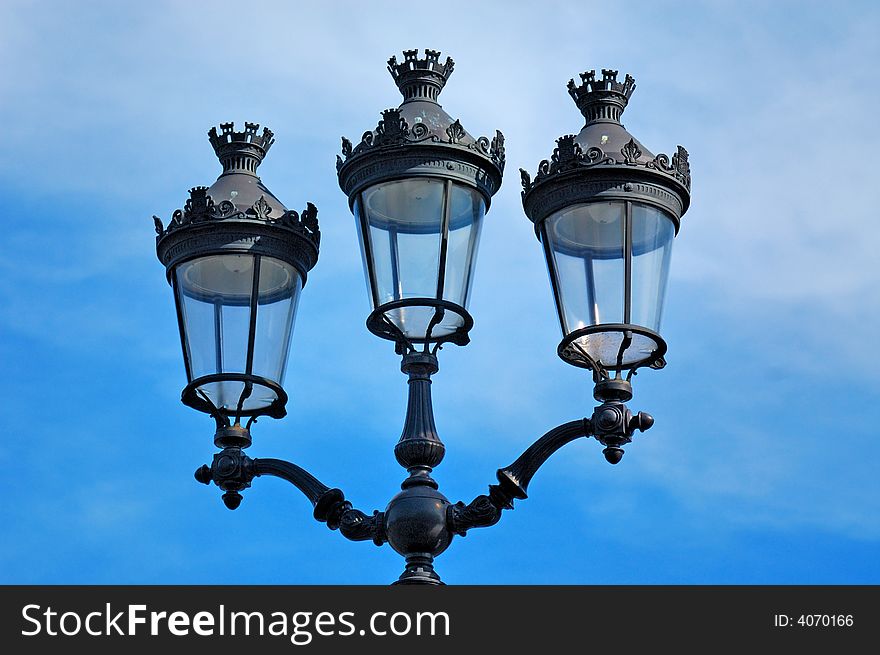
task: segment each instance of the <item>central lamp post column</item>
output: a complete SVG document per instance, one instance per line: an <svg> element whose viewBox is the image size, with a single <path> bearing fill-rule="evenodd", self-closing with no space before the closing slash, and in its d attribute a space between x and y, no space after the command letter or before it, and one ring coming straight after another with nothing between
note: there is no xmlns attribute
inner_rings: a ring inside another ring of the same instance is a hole
<svg viewBox="0 0 880 655"><path fill-rule="evenodd" d="M340 186L348 196L358 231L366 281L373 310L367 320L367 328L378 336L395 342L396 352L402 356L401 371L409 377L409 398L402 436L394 449L396 459L409 473L400 493L389 502L384 515L387 542L408 561L399 583L440 583L432 564L433 558L447 548L453 535L447 524L448 501L439 491L431 472L442 460L446 450L436 430L431 400L431 376L438 371L437 351L446 342L466 346L473 320L467 310L482 225L492 197L501 184L504 162L504 137L499 131L493 139L474 138L438 104L438 97L455 67L451 57L442 62L438 51L427 50L421 59L417 50L409 50L401 63L393 56L387 66L404 99L398 108L385 110L375 130L366 131L357 146L344 137L337 167Z"/></svg>

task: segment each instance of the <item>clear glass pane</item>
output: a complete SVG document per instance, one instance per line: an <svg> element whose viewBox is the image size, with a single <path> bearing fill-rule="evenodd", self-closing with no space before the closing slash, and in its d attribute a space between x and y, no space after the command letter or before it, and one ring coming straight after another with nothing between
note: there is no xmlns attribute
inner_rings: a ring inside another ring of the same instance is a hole
<svg viewBox="0 0 880 655"><path fill-rule="evenodd" d="M267 257L261 257L260 280L252 374L273 380L279 384L283 384L288 358L288 354L302 282L299 274L293 267L282 261Z"/></svg>
<svg viewBox="0 0 880 655"><path fill-rule="evenodd" d="M380 304L400 299L422 297L435 298L437 289L444 182L429 178L416 178L374 185L362 193L367 222L370 232L372 261L376 275L376 295ZM360 244L364 251L363 237ZM366 258L371 253L363 253Z"/></svg>
<svg viewBox="0 0 880 655"><path fill-rule="evenodd" d="M450 201L450 222L448 234L443 298L467 309L474 275L474 271L483 219L485 215L485 203L480 193L475 190L453 183Z"/></svg>
<svg viewBox="0 0 880 655"><path fill-rule="evenodd" d="M372 245L371 241L364 241L370 237L369 229L365 234L364 227L364 214L359 195L355 200L353 211L356 225L361 255L364 277L366 283L368 296L370 300L370 305L373 309L376 305L373 294L374 290L371 278L370 268L372 264L372 258L368 259L368 251L371 251Z"/></svg>
<svg viewBox="0 0 880 655"><path fill-rule="evenodd" d="M421 306L414 306L388 310L385 315L406 335L412 339L421 339L425 338L429 324L434 321L437 310L433 307ZM440 321L432 327L431 336L436 337L447 336L464 325L464 319L458 314L451 310L445 310Z"/></svg>
<svg viewBox="0 0 880 655"><path fill-rule="evenodd" d="M193 379L207 375L225 372L244 372L250 314L249 306L253 282L253 256L229 254L204 257L180 264L176 269L178 292L180 294L185 336Z"/></svg>
<svg viewBox="0 0 880 655"><path fill-rule="evenodd" d="M204 257L178 265L176 272L184 322L185 341L189 352L192 380L208 375L226 373L245 374L249 372L247 359L251 318L250 308L255 269L255 258L251 255L226 254ZM253 358L250 373L282 384L297 303L302 284L301 278L293 267L274 258L261 257ZM255 383L249 396L242 402L245 382L228 380L203 384L199 388L216 407L234 412L241 401L244 411L268 407L277 397L273 389Z"/></svg>
<svg viewBox="0 0 880 655"><path fill-rule="evenodd" d="M365 272L369 284L369 272L372 267L375 288L369 290L374 307L393 301L414 298L438 298L438 292L444 205L445 181L428 178L414 178L375 185L367 189L354 204ZM477 191L452 183L449 200L449 227L443 289L439 297L466 307L473 276L473 270L486 203ZM387 312L387 317L410 339L424 338L428 327L435 319L435 308L422 306L401 308ZM432 336L447 336L463 325L464 318L448 310L438 324L432 328ZM363 222L367 225L367 234L363 229Z"/></svg>
<svg viewBox="0 0 880 655"><path fill-rule="evenodd" d="M632 207L633 225L632 301L631 323L643 326L655 331L659 331L668 276L672 245L675 233L674 224L670 217L661 210L634 202Z"/></svg>
<svg viewBox="0 0 880 655"><path fill-rule="evenodd" d="M622 323L624 318L625 272L625 205L619 201L575 205L561 210L547 218L544 232L555 268L561 315L564 322L562 329L565 335L581 327L606 323Z"/></svg>

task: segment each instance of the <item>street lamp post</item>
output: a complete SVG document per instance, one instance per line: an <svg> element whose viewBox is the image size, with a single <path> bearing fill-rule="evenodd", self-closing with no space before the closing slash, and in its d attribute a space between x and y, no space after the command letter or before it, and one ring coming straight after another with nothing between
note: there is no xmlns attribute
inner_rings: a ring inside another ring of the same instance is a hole
<svg viewBox="0 0 880 655"><path fill-rule="evenodd" d="M607 461L617 463L635 431L648 429L654 420L645 413L632 414L624 403L632 397L630 378L639 366L662 367L666 346L658 331L672 238L688 205L690 178L686 154L681 147L674 158L650 155L618 122L634 86L632 77L617 83L616 72L603 71L603 81L584 73L582 87L568 86L588 122L579 135L561 138L551 161L542 162L534 182L523 172L523 204L543 246L563 334L558 352L566 362L592 370L598 406L590 417L559 425L537 440L512 464L497 471L497 484L469 503L447 501L431 474L446 452L436 429L431 402L431 376L439 370L437 353L444 343L467 345L473 320L467 310L482 223L503 176L504 136L474 138L436 102L453 69L453 60L440 61L440 52L411 50L387 65L404 99L398 108L384 111L376 128L365 132L357 146L343 137L343 156L337 158L337 176L354 215L372 310L366 322L371 333L394 342L410 387L403 432L393 452L409 475L384 510L368 515L354 508L339 489L327 487L297 465L280 460L249 457L250 427L256 416L284 417L287 397L282 386L298 297L317 258L320 234L313 204L300 214L286 209L256 176L257 167L273 142L271 131L246 122L243 133L226 123L208 133L224 170L212 187L194 187L184 209L176 211L167 227L156 217L157 251L174 293L188 383L182 394L183 403L211 415L217 423L214 462L197 470L196 480L222 488L225 506L236 509L255 476L273 475L291 482L312 502L315 517L350 540L388 544L407 561L397 584L441 584L432 562L458 534L495 524L516 499L525 499L530 478L555 451L576 438L593 435L604 445Z"/></svg>

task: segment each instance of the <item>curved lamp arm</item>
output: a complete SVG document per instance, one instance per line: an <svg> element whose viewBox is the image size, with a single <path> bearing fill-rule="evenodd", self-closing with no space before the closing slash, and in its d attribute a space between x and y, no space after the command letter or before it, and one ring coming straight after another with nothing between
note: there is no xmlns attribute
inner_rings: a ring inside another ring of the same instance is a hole
<svg viewBox="0 0 880 655"><path fill-rule="evenodd" d="M196 480L205 484L213 482L225 492L222 498L228 509L235 509L240 505L242 498L240 491L250 486L252 479L264 475L277 477L288 481L304 494L314 507L313 517L317 520L326 523L331 530L339 529L342 535L353 541L371 540L377 545L381 545L386 541L383 522L384 514L376 510L371 517L351 506L340 489L327 487L304 469L287 461L269 458L250 459L239 447L227 447L215 455L211 466L203 465L195 473Z"/></svg>
<svg viewBox="0 0 880 655"><path fill-rule="evenodd" d="M510 465L498 470L496 474L499 484L489 486L489 495L480 495L467 505L461 502L449 506L447 512L447 524L451 532L464 536L468 529L476 527L489 527L498 522L504 509L513 509L513 499L526 499L528 485L532 477L553 453L574 439L593 435L591 421L586 418L565 423L549 431L536 441L518 458Z"/></svg>
<svg viewBox="0 0 880 655"><path fill-rule="evenodd" d="M552 429L535 442L512 464L496 472L498 484L489 486L489 494L479 496L466 506L462 501L447 508L447 527L451 532L464 536L469 528L486 527L497 524L503 510L513 508L513 499L527 499L527 487L532 477L548 458L560 448L575 439L587 436L594 437L607 447L602 451L608 462L614 464L619 462L623 454L622 445L629 443L636 430L643 432L653 425L654 419L645 412L631 413L624 403L614 400L606 400L595 408L592 417L569 422Z"/></svg>

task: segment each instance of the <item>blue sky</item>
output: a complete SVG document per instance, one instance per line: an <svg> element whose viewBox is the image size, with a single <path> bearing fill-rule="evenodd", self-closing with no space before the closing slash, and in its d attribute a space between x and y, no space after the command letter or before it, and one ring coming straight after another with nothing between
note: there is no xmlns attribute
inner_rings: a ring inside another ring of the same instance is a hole
<svg viewBox="0 0 880 655"><path fill-rule="evenodd" d="M5 246L0 257L0 353L6 372L0 384L5 427L0 456L6 484L0 504L0 583L387 583L399 576L403 561L388 548L348 542L312 519L308 501L280 480L258 479L237 512L225 510L217 489L197 485L191 473L213 455L213 422L178 402L185 379L171 295L155 255L152 213L167 219L193 185L211 183L220 171L205 132L219 122L251 120L271 127L277 140L261 169L264 182L290 208L316 203L323 236L321 257L302 296L285 388L291 397L287 419L257 423L250 455L290 459L344 492L362 510L383 509L404 475L391 454L402 425L407 387L392 348L366 331L367 302L353 220L334 176L340 135L356 138L400 99L384 63L405 48L435 48L457 61L441 103L474 135L505 133L508 171L486 220L470 309L476 321L469 347L444 349L433 389L437 423L448 453L435 476L452 502L484 493L495 473L551 426L592 413L591 380L554 354L560 337L539 246L520 205L519 166L533 172L561 135L578 132L583 122L564 85L583 70L611 67L634 75L638 87L624 116L624 124L654 153L688 147L693 174L693 201L675 245L663 333L670 346L667 369L638 375L632 408L654 414L655 428L635 440L618 467L607 465L595 440L579 440L558 453L534 478L528 498L490 530L474 530L437 559L438 572L449 583L880 583L880 496L878 439L880 251L872 157L880 146L875 114L880 103L880 13L874 3L764 2L489 3L445 2L436 10L390 3L11 2L0 4L0 122L5 128L0 170Z"/></svg>

